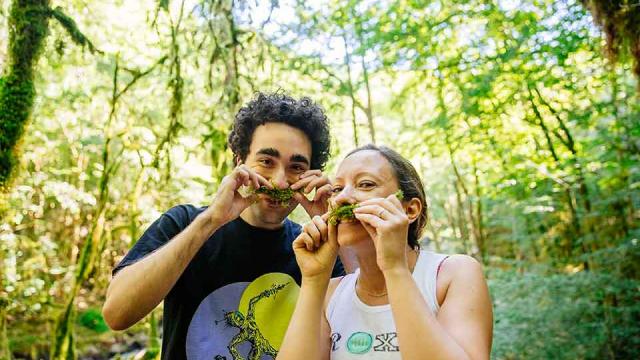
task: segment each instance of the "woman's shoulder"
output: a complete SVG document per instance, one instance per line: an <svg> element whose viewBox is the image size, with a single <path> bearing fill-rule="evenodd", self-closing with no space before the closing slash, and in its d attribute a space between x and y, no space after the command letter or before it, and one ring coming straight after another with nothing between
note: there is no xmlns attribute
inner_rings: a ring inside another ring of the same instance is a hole
<svg viewBox="0 0 640 360"><path fill-rule="evenodd" d="M479 261L471 256L463 254L455 254L451 255L446 255L446 257L443 261L441 265L441 270L442 274L448 273L451 275L456 275L462 273L482 271L482 267Z"/></svg>
<svg viewBox="0 0 640 360"><path fill-rule="evenodd" d="M470 284L479 281L484 281L482 266L479 261L469 255L459 254L447 255L439 266L439 271L437 275L437 300L441 306L445 299L449 289L453 284L462 283Z"/></svg>

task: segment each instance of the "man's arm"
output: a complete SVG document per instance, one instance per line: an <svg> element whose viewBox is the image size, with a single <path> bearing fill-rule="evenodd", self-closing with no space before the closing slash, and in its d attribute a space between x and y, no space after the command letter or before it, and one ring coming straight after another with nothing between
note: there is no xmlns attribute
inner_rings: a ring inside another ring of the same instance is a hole
<svg viewBox="0 0 640 360"><path fill-rule="evenodd" d="M123 330L133 325L145 316L152 310L166 297L197 252L206 240L221 226L212 222L206 210L198 216L192 223L165 245L138 261L122 269L111 281L108 288L105 303L103 307L103 315L108 325L115 330Z"/></svg>
<svg viewBox="0 0 640 360"><path fill-rule="evenodd" d="M266 179L242 165L224 178L211 205L183 230L164 245L143 258L119 271L109 284L103 311L103 315L108 325L115 330L123 330L135 324L157 306L167 295L206 240L223 225L239 216L241 212L253 202L252 197L245 198L236 191L243 185L258 187L262 185L271 186Z"/></svg>

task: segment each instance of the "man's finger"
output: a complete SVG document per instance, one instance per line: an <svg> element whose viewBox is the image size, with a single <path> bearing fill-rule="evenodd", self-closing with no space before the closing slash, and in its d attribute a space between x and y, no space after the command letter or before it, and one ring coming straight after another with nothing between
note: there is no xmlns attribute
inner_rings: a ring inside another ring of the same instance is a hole
<svg viewBox="0 0 640 360"><path fill-rule="evenodd" d="M332 190L331 184L327 184L317 189L313 200L314 202L319 200L323 198L321 197L328 196L331 194L331 188Z"/></svg>
<svg viewBox="0 0 640 360"><path fill-rule="evenodd" d="M242 185L250 186L250 176L248 172L244 169L240 168L235 169L236 189L238 188Z"/></svg>
<svg viewBox="0 0 640 360"><path fill-rule="evenodd" d="M258 187L262 186L266 186L267 188L272 189L273 188L273 184L271 182L261 175L254 171L252 172L255 174L259 184L258 183Z"/></svg>
<svg viewBox="0 0 640 360"><path fill-rule="evenodd" d="M308 184L315 179L315 176L311 176L311 177L302 178L290 186L292 190L297 190L304 187Z"/></svg>
<svg viewBox="0 0 640 360"><path fill-rule="evenodd" d="M299 176L300 179L302 179L309 176L314 175L322 176L320 175L322 174L321 170L317 169L313 169L315 170L308 170Z"/></svg>
<svg viewBox="0 0 640 360"><path fill-rule="evenodd" d="M324 177L320 177L316 178L312 181L305 187L304 192L307 194L311 192L314 188L318 188L325 185L329 183L329 182L328 178Z"/></svg>
<svg viewBox="0 0 640 360"><path fill-rule="evenodd" d="M293 197L294 199L304 207L306 208L306 207L310 202L306 196L304 196L304 194L298 192L294 192Z"/></svg>

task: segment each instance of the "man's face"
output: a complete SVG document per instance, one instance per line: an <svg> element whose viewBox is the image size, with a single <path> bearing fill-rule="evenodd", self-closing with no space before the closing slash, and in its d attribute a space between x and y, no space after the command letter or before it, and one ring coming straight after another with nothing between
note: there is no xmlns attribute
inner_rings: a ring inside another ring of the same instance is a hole
<svg viewBox="0 0 640 360"><path fill-rule="evenodd" d="M310 140L301 130L282 123L272 122L257 127L254 131L248 154L244 163L256 172L272 182L277 188L284 189L299 180L299 176L309 169L312 149ZM258 201L243 212L243 218L251 224L258 227L271 228L279 227L288 214L297 206L297 202L292 199L288 205L273 200L264 194L260 194Z"/></svg>

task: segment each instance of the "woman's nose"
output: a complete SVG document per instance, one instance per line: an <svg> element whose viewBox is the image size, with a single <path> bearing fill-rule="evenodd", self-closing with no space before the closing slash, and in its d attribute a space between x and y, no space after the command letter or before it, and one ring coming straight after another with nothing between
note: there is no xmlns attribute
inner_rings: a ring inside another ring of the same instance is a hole
<svg viewBox="0 0 640 360"><path fill-rule="evenodd" d="M345 187L333 198L336 206L339 206L353 204L357 203L357 201L354 196L353 190L350 186L346 186L348 187Z"/></svg>

